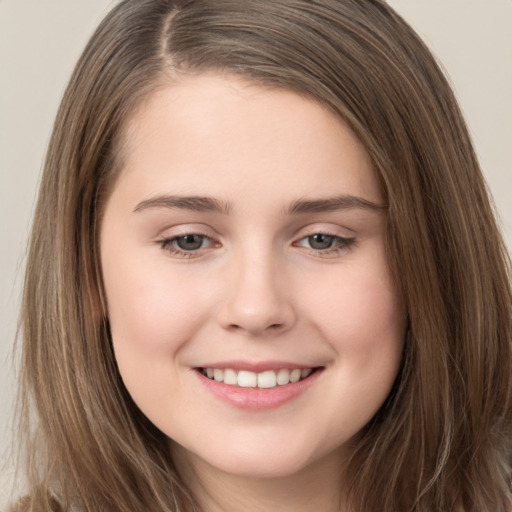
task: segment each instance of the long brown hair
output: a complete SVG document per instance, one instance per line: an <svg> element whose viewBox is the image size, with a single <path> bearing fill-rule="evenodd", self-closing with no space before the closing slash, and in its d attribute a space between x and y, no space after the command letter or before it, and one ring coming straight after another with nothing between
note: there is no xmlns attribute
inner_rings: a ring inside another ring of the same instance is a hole
<svg viewBox="0 0 512 512"><path fill-rule="evenodd" d="M103 206L122 162L125 121L151 92L182 74L213 71L243 78L262 86L288 89L315 99L343 119L366 147L382 186L388 205L387 246L389 262L407 308L409 325L401 369L390 397L363 432L351 460L348 473L353 509L360 512L504 511L509 498L512 457L512 302L509 262L468 133L452 91L429 51L409 26L382 0L124 0L111 11L92 37L76 67L58 113L46 161L32 233L22 309L23 348L21 405L30 488L23 510L77 509L82 510L191 512L200 509L178 475L166 449L165 436L140 413L125 390L116 367L104 310L97 230Z"/></svg>

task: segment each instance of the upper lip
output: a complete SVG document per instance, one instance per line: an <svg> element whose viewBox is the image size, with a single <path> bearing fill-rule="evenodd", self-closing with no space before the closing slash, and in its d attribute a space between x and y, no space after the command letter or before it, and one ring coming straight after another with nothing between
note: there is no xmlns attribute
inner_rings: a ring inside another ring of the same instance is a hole
<svg viewBox="0 0 512 512"><path fill-rule="evenodd" d="M303 369L316 368L320 366L316 364L304 364L285 361L266 361L252 362L237 360L235 361L222 361L202 364L197 366L197 368L204 368L227 369L251 371L255 373L260 373L265 371L274 370L276 371L283 368L290 369Z"/></svg>

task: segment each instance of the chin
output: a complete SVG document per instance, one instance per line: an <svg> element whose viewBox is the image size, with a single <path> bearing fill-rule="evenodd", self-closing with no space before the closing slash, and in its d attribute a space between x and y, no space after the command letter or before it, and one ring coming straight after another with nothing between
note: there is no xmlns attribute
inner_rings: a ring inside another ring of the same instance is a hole
<svg viewBox="0 0 512 512"><path fill-rule="evenodd" d="M264 479L286 478L294 475L304 470L317 461L324 458L326 454L320 453L315 450L306 450L304 443L300 446L293 443L283 443L278 447L272 443L265 445L258 443L252 443L252 446L247 444L240 446L231 446L224 450L220 449L203 453L196 453L194 457L199 464L199 459L212 469L218 471L243 478Z"/></svg>
<svg viewBox="0 0 512 512"><path fill-rule="evenodd" d="M266 459L262 460L256 456L252 458L241 458L236 457L221 461L211 461L209 465L214 465L220 471L243 478L260 479L267 479L284 478L289 477L303 470L307 465L306 461L297 460L294 458L288 458L274 457L270 460Z"/></svg>

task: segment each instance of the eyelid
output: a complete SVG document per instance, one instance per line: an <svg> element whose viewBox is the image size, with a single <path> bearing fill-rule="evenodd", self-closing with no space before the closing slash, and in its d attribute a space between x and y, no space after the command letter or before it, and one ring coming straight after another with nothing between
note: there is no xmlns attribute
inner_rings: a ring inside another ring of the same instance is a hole
<svg viewBox="0 0 512 512"><path fill-rule="evenodd" d="M163 251L167 252L172 256L180 258L194 258L199 257L210 251L212 248L219 247L220 243L218 237L213 234L211 229L203 225L190 224L186 225L181 225L166 229L155 241ZM199 236L210 241L209 246L193 250L187 250L179 248L175 243L176 240L191 235Z"/></svg>
<svg viewBox="0 0 512 512"><path fill-rule="evenodd" d="M317 257L336 257L351 250L356 241L356 237L352 236L345 236L341 234L339 229L332 229L332 226L326 227L320 224L317 224L306 228L294 239L293 246L300 248ZM323 249L317 249L303 245L301 243L316 235L323 235L334 238L334 242L333 246Z"/></svg>
<svg viewBox="0 0 512 512"><path fill-rule="evenodd" d="M331 223L331 222L317 223L313 223L299 229L296 233L295 240L297 240L318 234L322 234L344 239L348 239L355 238L355 231L347 227Z"/></svg>
<svg viewBox="0 0 512 512"><path fill-rule="evenodd" d="M297 244L302 241L315 236L316 235L324 235L340 241L343 243L350 244L354 242L355 242L355 237L346 237L327 232L328 231L321 231L302 236L295 241L294 244Z"/></svg>
<svg viewBox="0 0 512 512"><path fill-rule="evenodd" d="M168 253L172 256L182 258L195 258L200 257L208 253L213 249L220 247L222 244L216 234L210 234L213 230L205 225L189 224L167 228L164 232L155 242L159 245L162 250ZM328 227L318 224L303 228L299 234L293 239L292 246L302 249L316 256L323 257L335 256L350 250L356 241L355 236L345 236L340 233L341 229L332 229L332 225ZM176 240L191 235L199 236L209 241L208 246L195 249L182 249L176 244ZM320 248L308 247L302 242L316 235L325 235L334 239L332 247Z"/></svg>

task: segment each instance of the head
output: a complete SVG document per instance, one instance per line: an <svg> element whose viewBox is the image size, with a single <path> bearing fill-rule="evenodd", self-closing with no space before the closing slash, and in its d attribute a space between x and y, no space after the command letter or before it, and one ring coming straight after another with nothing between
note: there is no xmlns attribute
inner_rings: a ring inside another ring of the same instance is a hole
<svg viewBox="0 0 512 512"><path fill-rule="evenodd" d="M510 423L511 301L505 254L473 148L450 87L425 46L399 16L380 0L243 2L237 0L201 1L140 0L120 2L96 31L78 64L62 102L48 154L33 230L24 301L25 371L57 474L52 474L85 500L89 489L118 489L117 507L137 509L135 498L162 505L169 502L168 478L173 475L172 498L184 506L189 498L168 454L165 436L139 412L120 378L112 346L101 260L100 234L105 209L120 178L130 149L129 122L161 90L202 75L228 76L261 89L291 92L315 102L346 126L368 156L385 210L385 245L387 264L406 316L401 364L390 395L363 429L351 456L349 473L355 502L362 510L408 509L415 502L448 510L459 497L477 505L487 488L488 500L498 500L491 490L505 483L511 448L500 437ZM97 478L96 467L113 467L112 476ZM496 450L502 450L502 475L496 470ZM58 474L73 468L80 479ZM488 482L476 477L485 468Z"/></svg>

